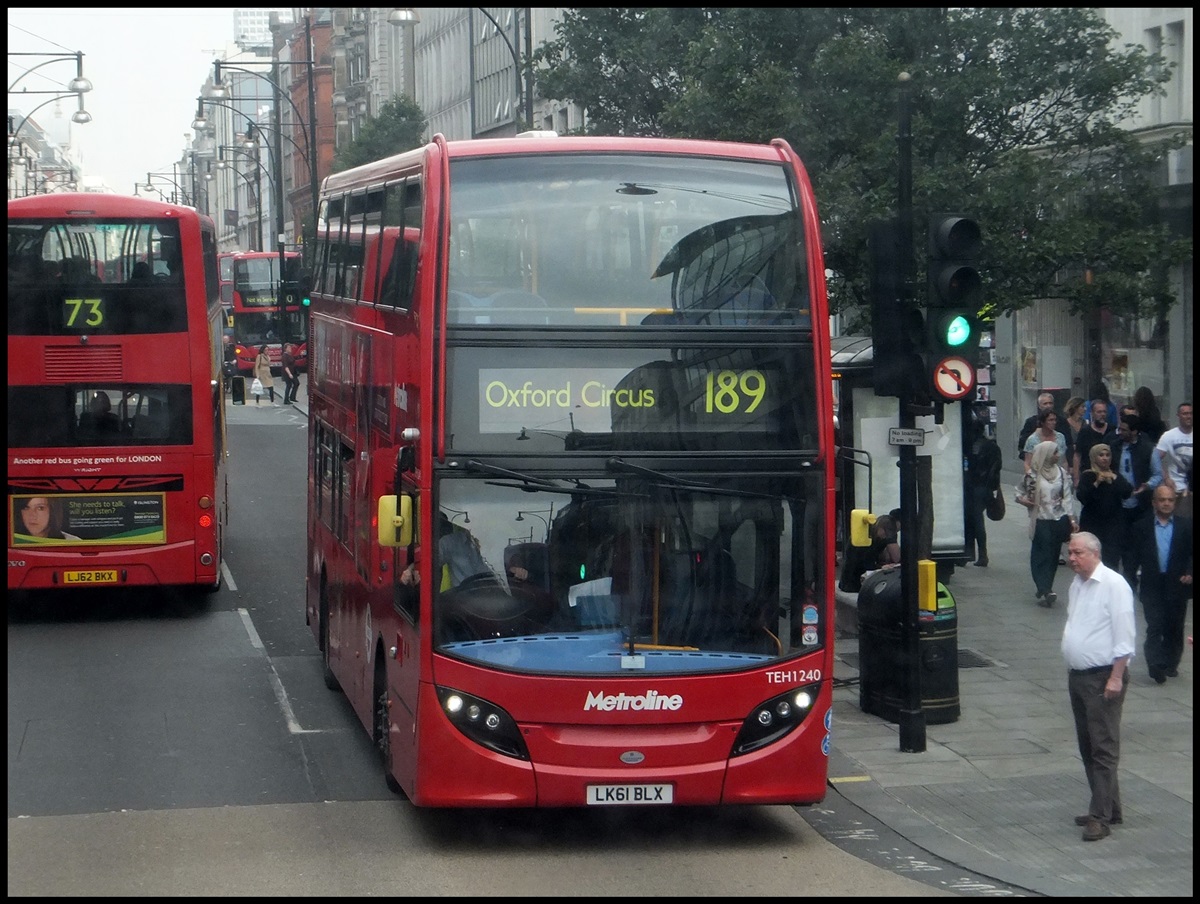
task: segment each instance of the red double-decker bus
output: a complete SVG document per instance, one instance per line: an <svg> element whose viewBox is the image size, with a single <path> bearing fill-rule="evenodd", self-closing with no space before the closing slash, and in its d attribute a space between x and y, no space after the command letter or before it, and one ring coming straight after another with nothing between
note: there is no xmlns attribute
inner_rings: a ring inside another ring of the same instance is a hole
<svg viewBox="0 0 1200 904"><path fill-rule="evenodd" d="M193 209L139 198L92 193L39 195L8 202L8 409L9 589L179 585L211 590L219 586L223 527L226 520L224 389L221 377L221 328L215 232L211 221Z"/></svg>
<svg viewBox="0 0 1200 904"><path fill-rule="evenodd" d="M232 321L232 341L237 370L245 376L251 373L260 348L266 345L274 371L280 371L283 345L292 346L299 371L307 369L308 311L301 296L302 278L302 261L299 252L285 252L282 282L278 252L234 252L230 257L232 279L223 302ZM281 295L284 301L282 314L279 302Z"/></svg>
<svg viewBox="0 0 1200 904"><path fill-rule="evenodd" d="M558 807L617 805L811 804L825 797L833 673L833 423L826 291L817 210L806 171L789 146L623 138L560 138L553 136L450 142L438 136L424 148L331 176L322 189L312 294L307 619L322 652L326 684L343 690L379 748L387 781L419 806Z"/></svg>

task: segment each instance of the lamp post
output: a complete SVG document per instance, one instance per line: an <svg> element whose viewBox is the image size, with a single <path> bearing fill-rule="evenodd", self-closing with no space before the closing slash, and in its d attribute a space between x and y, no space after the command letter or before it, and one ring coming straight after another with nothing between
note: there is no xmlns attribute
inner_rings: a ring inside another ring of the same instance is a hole
<svg viewBox="0 0 1200 904"><path fill-rule="evenodd" d="M314 60L312 56L311 17L305 17L305 44L310 59L281 61L276 57L269 61L242 60L237 66L215 59L212 96L219 99L226 96L227 90L221 78L222 69L241 72L258 77L270 83L275 94L272 128L275 132L276 168L282 167L282 100L286 100L294 113L305 141L303 152L294 141L289 140L296 149L302 153L308 165L310 198L312 215L312 233L305 237L304 246L307 255L314 239L319 197L319 186L317 150ZM305 66L307 71L308 116L306 125L304 116L279 83L279 66L294 64ZM271 77L243 67L268 64L271 68ZM282 200L282 173L276 195ZM279 220L282 234L282 219Z"/></svg>
<svg viewBox="0 0 1200 904"><path fill-rule="evenodd" d="M92 118L84 106L83 95L93 89L93 85L83 74L83 52L70 53L10 52L7 57L49 57L24 71L7 87L9 95L27 96L32 95L53 95L28 112L14 128L11 116L9 120L7 179L7 197L12 198L13 148L19 146L20 131L36 112L49 104L70 96L78 97L78 107L71 120L78 124L87 124ZM76 61L76 75L66 85L66 90L41 91L15 90L19 82L27 76L45 66L69 60Z"/></svg>
<svg viewBox="0 0 1200 904"><path fill-rule="evenodd" d="M452 524L456 518L460 516L464 518L464 524L470 524L469 512L465 510L457 510L444 505L441 507L444 512L452 513L450 519Z"/></svg>
<svg viewBox="0 0 1200 904"><path fill-rule="evenodd" d="M177 180L177 174L169 174L161 172L152 172L148 171L145 186L148 191L158 190L154 183L155 179L169 183L173 189L171 196L170 203L178 203L189 204L188 194Z"/></svg>
<svg viewBox="0 0 1200 904"><path fill-rule="evenodd" d="M264 250L263 233L263 222L261 196L261 176L265 169L259 158L256 150L252 159L258 169L253 180L235 166L231 170L245 181L253 197L256 209L257 242L254 250L260 251ZM233 146L218 146L217 150L218 154L217 167L222 170L230 167L225 157L226 149L249 157L249 151L245 148Z"/></svg>
<svg viewBox="0 0 1200 904"><path fill-rule="evenodd" d="M267 77L243 67L226 64L219 60L214 61L213 95L224 97L226 90L221 77L222 68L238 71L264 79L273 87L275 95L272 113L272 129L274 133L274 202L276 209L276 245L278 256L277 304L281 342L284 348L287 341L286 328L284 276L286 272L286 254L283 209L284 200L282 164L283 159L282 136L282 100L286 99L296 114L299 122L303 126L303 118L295 104L284 92L279 83L279 68L281 64L276 55L270 62L271 76ZM311 185L314 234L317 203L315 118L310 114L306 138ZM310 110L314 108L311 101L315 88L313 81L313 60L288 62L308 65L309 80ZM242 61L247 65L253 65L255 61ZM311 243L306 241L305 248L311 248ZM308 50L311 56L311 41Z"/></svg>
<svg viewBox="0 0 1200 904"><path fill-rule="evenodd" d="M416 103L415 76L415 36L416 26L420 21L420 16L418 10L414 8L393 8L386 20L395 27L405 28L405 44L404 87L410 98Z"/></svg>
<svg viewBox="0 0 1200 904"><path fill-rule="evenodd" d="M529 515L537 518L545 523L546 529L546 542L549 543L551 528L551 523L553 519L553 504L546 510L518 510L517 514L514 520L520 522L526 520L524 516ZM532 531L531 529L530 542L532 542Z"/></svg>
<svg viewBox="0 0 1200 904"><path fill-rule="evenodd" d="M527 76L523 78L521 62L517 48L520 43L520 8L513 8L514 15L513 26L514 33L511 41L497 20L484 8L472 8L487 18L503 41L514 63L517 110L524 112L525 128L533 128L533 109L532 86ZM407 28L411 39L408 46L415 51L415 27L420 21L419 11L414 8L393 8L386 19L392 26ZM526 57L531 56L531 28L529 22L530 8L524 8L526 20ZM472 116L471 133L475 138L474 105L472 102ZM413 68L413 80L415 83L415 61L409 63ZM413 97L415 101L415 87L411 87ZM414 54L409 54L410 62ZM517 131L522 131L519 125ZM472 84L472 98L474 89Z"/></svg>

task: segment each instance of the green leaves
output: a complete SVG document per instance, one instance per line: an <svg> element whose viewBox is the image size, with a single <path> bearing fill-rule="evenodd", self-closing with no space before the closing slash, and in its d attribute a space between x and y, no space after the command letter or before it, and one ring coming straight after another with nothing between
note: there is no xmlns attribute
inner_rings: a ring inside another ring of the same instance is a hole
<svg viewBox="0 0 1200 904"><path fill-rule="evenodd" d="M992 315L1017 310L1043 298L1060 298L1077 312L1103 305L1131 313L1155 311L1173 298L1155 274L1191 250L1163 227L1158 211L1163 154L1184 139L1163 134L1152 145L1130 132L1139 103L1171 78L1167 62L1137 45L1120 46L1113 31L1091 8L782 8L578 8L565 10L555 38L534 53L539 94L583 104L594 133L683 136L759 142L784 136L804 159L818 195L834 309L863 308L867 278L866 223L893 214L898 204L897 81L900 72L911 73L914 223L923 224L932 210L970 210L989 236L983 262L984 310Z"/></svg>
<svg viewBox="0 0 1200 904"><path fill-rule="evenodd" d="M383 105L378 114L364 125L357 139L339 149L335 158L333 171L338 172L422 146L426 123L421 107L405 95L396 95Z"/></svg>

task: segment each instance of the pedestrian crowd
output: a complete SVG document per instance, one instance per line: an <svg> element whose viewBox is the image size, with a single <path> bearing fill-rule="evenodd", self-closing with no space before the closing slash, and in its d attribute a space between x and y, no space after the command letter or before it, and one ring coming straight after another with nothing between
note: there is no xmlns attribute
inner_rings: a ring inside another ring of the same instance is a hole
<svg viewBox="0 0 1200 904"><path fill-rule="evenodd" d="M1029 511L1030 569L1038 605L1051 608L1058 599L1053 587L1060 545L1067 543L1066 559L1075 575L1069 586L1067 618L1062 637L1062 653L1068 669L1068 691L1078 746L1091 794L1087 812L1075 817L1085 842L1107 838L1124 819L1118 779L1121 713L1137 644L1134 601L1141 601L1146 628L1142 649L1147 675L1160 686L1178 674L1186 644L1186 618L1192 595L1193 544L1192 517L1192 404L1185 401L1176 408L1177 425L1167 429L1151 389L1140 386L1126 405L1118 409L1100 382L1087 400L1078 396L1068 399L1059 415L1053 394L1044 391L1037 398L1037 411L1025 421L1016 443L1024 474L1015 500ZM978 446L973 432L967 431L967 547L970 554L972 533L979 532L975 488L982 478L971 477ZM986 547L975 541L986 565Z"/></svg>

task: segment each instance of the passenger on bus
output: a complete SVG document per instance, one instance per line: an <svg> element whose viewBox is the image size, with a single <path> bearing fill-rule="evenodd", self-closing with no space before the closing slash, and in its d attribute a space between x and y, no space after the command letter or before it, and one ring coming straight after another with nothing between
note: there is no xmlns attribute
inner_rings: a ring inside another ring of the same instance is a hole
<svg viewBox="0 0 1200 904"><path fill-rule="evenodd" d="M68 258L63 262L62 273L63 282L70 285L85 285L96 284L100 282L92 272L89 263L81 258Z"/></svg>
<svg viewBox="0 0 1200 904"><path fill-rule="evenodd" d="M90 399L88 412L81 420L81 426L85 426L96 432L119 432L120 420L113 411L110 396L104 391L96 391Z"/></svg>
<svg viewBox="0 0 1200 904"><path fill-rule="evenodd" d="M153 280L153 271L149 263L142 261L138 261L132 268L129 284L134 285L139 285L152 284Z"/></svg>

